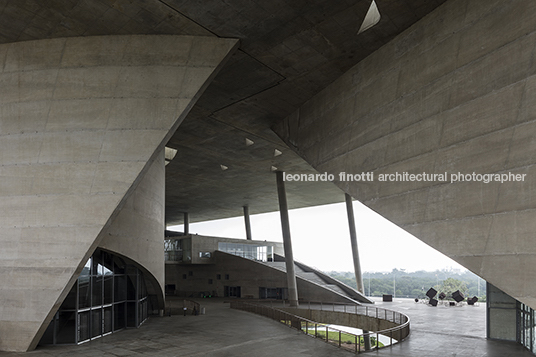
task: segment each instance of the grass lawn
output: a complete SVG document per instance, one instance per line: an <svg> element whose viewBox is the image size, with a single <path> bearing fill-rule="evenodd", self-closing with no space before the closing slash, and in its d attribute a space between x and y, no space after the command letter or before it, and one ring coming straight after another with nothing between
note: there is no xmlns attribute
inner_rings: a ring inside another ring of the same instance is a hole
<svg viewBox="0 0 536 357"><path fill-rule="evenodd" d="M341 344L356 344L356 336L352 334L348 333L340 332L340 338ZM326 325L318 324L317 330L316 337L321 339L326 340ZM339 340L339 331L333 331L328 329L328 340L338 344ZM309 324L307 328L307 334L314 336L315 332L314 325ZM371 347L376 347L376 338L371 336ZM364 340L363 336L359 336L359 344L364 347ZM306 326L305 322L301 322L301 328L304 333L306 330ZM281 320L281 322L285 324L290 325L290 321ZM384 344L380 342L379 347L384 347Z"/></svg>

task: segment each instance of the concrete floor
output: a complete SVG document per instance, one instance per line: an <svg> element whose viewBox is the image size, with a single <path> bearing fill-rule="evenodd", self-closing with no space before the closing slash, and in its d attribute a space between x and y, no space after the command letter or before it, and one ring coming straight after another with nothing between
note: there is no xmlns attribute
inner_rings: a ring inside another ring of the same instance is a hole
<svg viewBox="0 0 536 357"><path fill-rule="evenodd" d="M150 319L138 329L130 329L77 346L40 347L36 350L25 354L13 353L0 353L0 357L27 356L141 356L254 356L258 357L287 356L321 356L348 357L354 354L305 335L266 318L240 311L232 310L221 299L201 300L202 306L206 307L206 314L197 316L187 315L186 317L179 315L161 318L155 317ZM409 339L393 347L364 355L385 356L433 357L442 356L496 357L515 356L533 356L530 352L517 344L489 341L485 339L485 306L471 307L441 307L433 308L423 304L418 304L409 299L396 299L391 304L378 301L376 305L407 313L412 320L412 332Z"/></svg>
<svg viewBox="0 0 536 357"><path fill-rule="evenodd" d="M396 299L392 302L382 302L376 298L376 306L403 312L411 318L411 335L407 340L388 349L375 353L378 356L409 357L447 356L472 357L514 357L534 356L528 350L516 343L492 341L486 339L486 307L485 303L475 306L450 307L444 306L432 307L423 303L415 303L413 299Z"/></svg>

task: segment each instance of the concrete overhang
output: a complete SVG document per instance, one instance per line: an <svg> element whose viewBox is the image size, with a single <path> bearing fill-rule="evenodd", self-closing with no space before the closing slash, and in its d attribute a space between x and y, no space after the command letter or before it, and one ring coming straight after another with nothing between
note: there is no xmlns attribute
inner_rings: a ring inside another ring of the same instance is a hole
<svg viewBox="0 0 536 357"><path fill-rule="evenodd" d="M329 0L314 1L274 0L265 1L219 0L200 2L177 0L96 0L86 1L70 0L48 2L26 1L4 1L0 3L0 43L60 37L124 34L164 34L214 36L241 39L240 47L207 89L167 145L177 150L176 156L166 168L166 220L168 224L181 224L184 211L189 213L191 222L236 216L242 214L242 206L248 205L252 214L278 210L274 168L292 173L317 173L305 161L289 149L270 128L287 116L349 69L447 0L417 0L401 1L375 0L382 18L376 26L356 35L371 4L370 0L335 1ZM288 182L287 189L289 207L294 208L344 201L344 194L330 182ZM276 149L283 154L274 155Z"/></svg>

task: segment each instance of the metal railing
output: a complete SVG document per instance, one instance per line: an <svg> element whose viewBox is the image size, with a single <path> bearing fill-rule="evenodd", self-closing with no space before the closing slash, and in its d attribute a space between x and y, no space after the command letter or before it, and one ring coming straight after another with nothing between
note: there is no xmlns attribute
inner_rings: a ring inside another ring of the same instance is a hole
<svg viewBox="0 0 536 357"><path fill-rule="evenodd" d="M409 321L409 317L402 313L393 310L381 308L373 306L363 305L349 305L346 303L329 302L329 303L317 301L300 301L300 307L302 308L306 307L311 310L315 310L350 313L367 316L373 318L385 320L402 325ZM290 304L283 300L270 300L270 306L274 307L274 304L280 303L284 307L290 306Z"/></svg>
<svg viewBox="0 0 536 357"><path fill-rule="evenodd" d="M389 321L399 325L392 328L386 329L379 331L356 334L331 327L324 323L314 321L274 308L274 301L269 302L270 306L259 302L257 303L238 301L234 301L230 303L232 308L253 313L270 318L303 332L307 335L322 339L327 342L357 353L371 351L391 346L405 340L410 335L410 320L408 316L396 311L381 308L365 306L349 306L344 304L315 302L300 302L302 308L307 305L310 310L317 310L339 312L362 315L378 319ZM372 349L365 350L365 340L370 338ZM380 345L380 339L389 339L389 343ZM284 301L278 300L275 304L280 304L285 305Z"/></svg>

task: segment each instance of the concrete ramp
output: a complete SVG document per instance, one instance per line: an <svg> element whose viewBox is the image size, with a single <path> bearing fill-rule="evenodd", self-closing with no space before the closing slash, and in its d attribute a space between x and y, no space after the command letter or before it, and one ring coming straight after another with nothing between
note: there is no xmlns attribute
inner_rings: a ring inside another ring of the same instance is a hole
<svg viewBox="0 0 536 357"><path fill-rule="evenodd" d="M299 262L295 262L295 270L297 278L301 280L328 290L345 298L350 300L351 302L368 303L373 303L373 301L351 287L328 275L316 269ZM276 269L286 272L286 269L283 256L276 255L276 261L267 263L266 264Z"/></svg>

